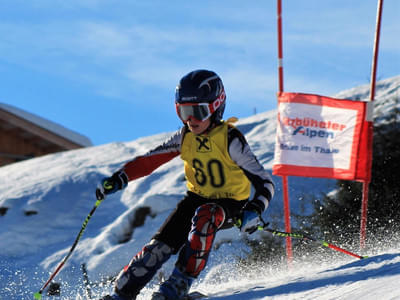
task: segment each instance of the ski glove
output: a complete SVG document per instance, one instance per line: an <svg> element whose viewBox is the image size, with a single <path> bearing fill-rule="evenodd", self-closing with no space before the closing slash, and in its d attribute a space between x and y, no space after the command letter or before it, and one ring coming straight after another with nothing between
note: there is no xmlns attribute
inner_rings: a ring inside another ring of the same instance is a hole
<svg viewBox="0 0 400 300"><path fill-rule="evenodd" d="M102 200L106 197L104 196L110 194L117 192L119 190L123 189L127 186L128 182L128 177L124 171L118 171L115 173L110 177L104 178L98 186L96 190L96 197L98 200Z"/></svg>
<svg viewBox="0 0 400 300"><path fill-rule="evenodd" d="M246 232L250 234L251 234L256 231L258 226L260 225L260 221L259 216L255 211L251 211L245 210L243 213L241 221L241 225L240 228L241 232Z"/></svg>
<svg viewBox="0 0 400 300"><path fill-rule="evenodd" d="M257 202L253 201L251 201L246 204L243 209L241 218L238 221L238 227L240 228L241 232L246 232L250 234L254 233L257 229L258 227L261 223L260 217L262 210L260 206Z"/></svg>

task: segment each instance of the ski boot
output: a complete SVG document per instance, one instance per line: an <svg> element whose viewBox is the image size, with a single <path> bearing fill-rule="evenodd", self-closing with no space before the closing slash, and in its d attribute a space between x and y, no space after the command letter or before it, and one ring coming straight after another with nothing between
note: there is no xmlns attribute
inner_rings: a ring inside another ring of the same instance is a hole
<svg viewBox="0 0 400 300"><path fill-rule="evenodd" d="M158 291L153 293L152 300L173 300L186 299L187 296L194 278L184 274L176 267L171 275L168 280L167 280L161 284Z"/></svg>

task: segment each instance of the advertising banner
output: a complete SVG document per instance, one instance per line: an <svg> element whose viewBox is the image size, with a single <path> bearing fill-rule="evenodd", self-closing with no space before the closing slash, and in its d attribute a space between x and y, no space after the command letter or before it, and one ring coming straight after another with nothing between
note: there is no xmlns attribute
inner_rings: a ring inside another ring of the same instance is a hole
<svg viewBox="0 0 400 300"><path fill-rule="evenodd" d="M278 120L273 171L273 175L287 175L309 177L320 177L353 180L363 175L357 173L359 157L369 157L364 153L358 153L367 150L359 147L362 136L366 106L365 102L338 99L317 95L297 93L287 93L281 92L278 97Z"/></svg>

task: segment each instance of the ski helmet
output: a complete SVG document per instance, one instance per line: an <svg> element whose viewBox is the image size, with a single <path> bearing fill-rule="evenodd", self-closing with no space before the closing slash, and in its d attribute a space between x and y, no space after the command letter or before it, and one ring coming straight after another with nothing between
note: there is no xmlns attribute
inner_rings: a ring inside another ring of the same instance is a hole
<svg viewBox="0 0 400 300"><path fill-rule="evenodd" d="M223 84L221 79L215 72L206 70L195 70L182 77L176 89L175 102L178 115L184 123L191 116L202 121L208 119L210 116L212 122L218 122L222 119L225 108L225 103L226 97Z"/></svg>

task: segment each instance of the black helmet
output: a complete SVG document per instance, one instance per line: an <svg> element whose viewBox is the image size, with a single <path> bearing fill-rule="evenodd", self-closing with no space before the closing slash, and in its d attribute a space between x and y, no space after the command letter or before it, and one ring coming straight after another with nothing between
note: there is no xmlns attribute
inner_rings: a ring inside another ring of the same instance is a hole
<svg viewBox="0 0 400 300"><path fill-rule="evenodd" d="M211 112L212 121L217 122L222 119L225 108L225 100L226 98L223 84L221 79L215 72L206 70L196 70L189 73L182 78L176 88L175 102L177 106L177 111L180 118L183 119L178 109L179 104L187 104L191 103L195 104L204 103L211 104Z"/></svg>

